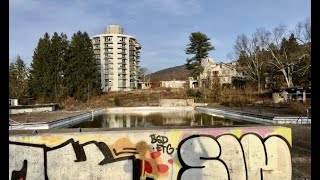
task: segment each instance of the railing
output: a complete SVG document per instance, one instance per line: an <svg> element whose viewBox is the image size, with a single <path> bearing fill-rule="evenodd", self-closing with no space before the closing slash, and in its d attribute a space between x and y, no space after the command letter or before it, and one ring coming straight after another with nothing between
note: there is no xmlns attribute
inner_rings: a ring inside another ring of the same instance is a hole
<svg viewBox="0 0 320 180"><path fill-rule="evenodd" d="M121 61L119 62L118 63L118 64L122 64L126 65L127 63L125 61Z"/></svg>
<svg viewBox="0 0 320 180"><path fill-rule="evenodd" d="M303 116L300 116L296 117L274 117L273 119L276 125L277 124L311 124L311 118Z"/></svg>
<svg viewBox="0 0 320 180"><path fill-rule="evenodd" d="M11 121L17 124L19 126L15 128L14 129L19 129L24 128L24 125L20 123L9 118L9 128L10 126L9 130L13 130L13 127L10 123L10 121ZM16 126L15 124L14 126Z"/></svg>
<svg viewBox="0 0 320 180"><path fill-rule="evenodd" d="M105 76L105 79L113 79L113 78L112 74L111 76Z"/></svg>

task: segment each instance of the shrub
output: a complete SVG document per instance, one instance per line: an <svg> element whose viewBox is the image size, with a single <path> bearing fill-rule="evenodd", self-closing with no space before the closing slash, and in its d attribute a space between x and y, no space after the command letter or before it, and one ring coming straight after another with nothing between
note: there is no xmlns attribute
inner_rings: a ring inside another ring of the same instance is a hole
<svg viewBox="0 0 320 180"><path fill-rule="evenodd" d="M203 96L203 95L199 90L193 95L197 98L202 98Z"/></svg>
<svg viewBox="0 0 320 180"><path fill-rule="evenodd" d="M253 103L253 101L245 97L232 97L230 98L221 100L221 105L228 106L232 106L239 107L249 104Z"/></svg>
<svg viewBox="0 0 320 180"><path fill-rule="evenodd" d="M289 106L289 113L291 113L297 115L306 115L306 110L307 108L303 103L294 101L295 102L291 102Z"/></svg>
<svg viewBox="0 0 320 180"><path fill-rule="evenodd" d="M186 95L189 97L194 97L195 95L194 91L192 90L194 89L189 88L188 90L187 88Z"/></svg>
<svg viewBox="0 0 320 180"><path fill-rule="evenodd" d="M120 99L117 95L115 98L114 96L114 103L116 106L120 106Z"/></svg>

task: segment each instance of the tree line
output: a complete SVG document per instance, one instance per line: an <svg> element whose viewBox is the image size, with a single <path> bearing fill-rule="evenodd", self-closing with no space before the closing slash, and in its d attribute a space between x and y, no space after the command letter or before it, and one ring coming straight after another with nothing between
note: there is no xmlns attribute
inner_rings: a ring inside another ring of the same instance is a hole
<svg viewBox="0 0 320 180"><path fill-rule="evenodd" d="M37 46L34 50L30 69L28 68L21 58L18 56L15 62L10 63L9 68L9 98L23 98L30 97L47 101L58 101L66 99L68 97L72 97L78 100L85 101L92 96L101 94L100 74L97 67L91 40L88 33L79 31L74 33L70 41L68 39L66 34L54 32L52 36L46 33L39 40Z"/></svg>
<svg viewBox="0 0 320 180"><path fill-rule="evenodd" d="M236 59L239 63L238 70L242 71L253 83L255 83L260 91L263 83L264 85L267 77L270 87L292 87L296 85L305 86L311 84L311 21L309 17L303 21L298 23L297 24L294 30L288 30L286 26L281 24L271 31L267 30L264 28L259 28L250 36L243 34L237 36L234 47L235 53L238 58Z"/></svg>
<svg viewBox="0 0 320 180"><path fill-rule="evenodd" d="M279 87L292 87L296 85L304 86L311 85L311 19L308 18L303 21L297 23L294 30L288 30L285 25L279 25L271 31L269 31L264 28L259 28L250 36L244 34L238 35L235 41L232 60L237 62L237 67L238 72L242 72L248 82L255 85L260 92L264 85L268 85L268 88ZM186 68L192 71L191 75L196 78L203 72L203 68L201 64L202 60L208 57L208 52L215 49L208 36L200 32L193 32L189 37L190 42L185 50L185 54L194 54L194 56L186 60Z"/></svg>

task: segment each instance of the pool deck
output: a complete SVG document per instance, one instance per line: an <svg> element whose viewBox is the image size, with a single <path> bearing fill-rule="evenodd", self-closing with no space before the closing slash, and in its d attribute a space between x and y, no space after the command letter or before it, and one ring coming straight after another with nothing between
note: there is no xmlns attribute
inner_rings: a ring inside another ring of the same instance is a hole
<svg viewBox="0 0 320 180"><path fill-rule="evenodd" d="M30 113L17 114L9 115L9 119L14 120L12 121L13 125L15 123L13 121L20 123L47 123L52 122L63 119L82 114L91 112L91 109L84 109L86 110L72 111L65 111L61 110L48 112Z"/></svg>
<svg viewBox="0 0 320 180"><path fill-rule="evenodd" d="M67 111L56 111L52 112L30 113L26 113L17 115L13 115L9 116L9 130L13 130L40 129L52 129L68 127L69 126L80 122L91 117L93 118L96 115L103 113L106 110L102 108L98 108L100 109L94 109L78 111L71 111L73 112Z"/></svg>

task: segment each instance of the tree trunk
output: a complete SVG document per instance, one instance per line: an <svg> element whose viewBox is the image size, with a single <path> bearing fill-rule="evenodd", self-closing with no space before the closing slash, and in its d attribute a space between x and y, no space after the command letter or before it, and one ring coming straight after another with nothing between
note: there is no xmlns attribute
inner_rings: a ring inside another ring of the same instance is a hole
<svg viewBox="0 0 320 180"><path fill-rule="evenodd" d="M261 91L261 84L259 80L258 81L258 92L260 95ZM258 77L258 79L259 79L259 78Z"/></svg>

